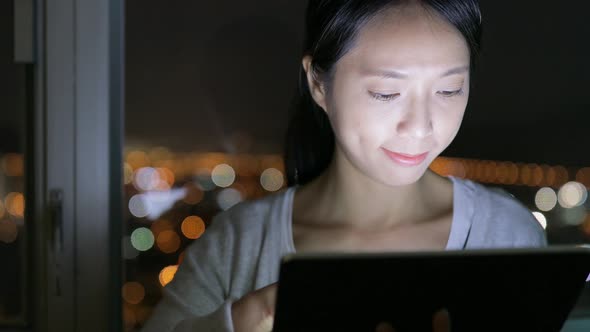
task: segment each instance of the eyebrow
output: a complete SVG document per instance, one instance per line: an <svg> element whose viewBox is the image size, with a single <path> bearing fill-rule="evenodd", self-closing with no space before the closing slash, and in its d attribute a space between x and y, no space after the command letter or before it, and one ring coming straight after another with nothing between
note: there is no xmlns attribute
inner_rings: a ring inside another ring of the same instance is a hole
<svg viewBox="0 0 590 332"><path fill-rule="evenodd" d="M397 71L385 70L369 71L364 72L366 76L375 76L387 79L403 79L408 78L408 75L399 72ZM445 77L466 72L468 72L470 68L469 66L462 66L460 67L453 68L443 73L440 77Z"/></svg>

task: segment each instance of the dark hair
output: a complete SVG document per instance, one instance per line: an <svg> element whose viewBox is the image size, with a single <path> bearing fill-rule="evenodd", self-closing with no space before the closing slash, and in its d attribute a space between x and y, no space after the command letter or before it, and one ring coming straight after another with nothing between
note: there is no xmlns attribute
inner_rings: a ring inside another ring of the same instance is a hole
<svg viewBox="0 0 590 332"><path fill-rule="evenodd" d="M306 26L303 56L309 55L313 58L310 68L317 79L329 84L334 66L352 47L359 30L370 20L386 9L414 1L428 9L432 10L458 29L464 37L470 49L472 70L479 52L481 35L481 15L478 0L309 0L306 13ZM311 95L304 69L300 67L298 92L287 131L284 154L287 181L289 186L307 183L323 172L331 161L335 146L334 134L328 118L323 110L316 104Z"/></svg>

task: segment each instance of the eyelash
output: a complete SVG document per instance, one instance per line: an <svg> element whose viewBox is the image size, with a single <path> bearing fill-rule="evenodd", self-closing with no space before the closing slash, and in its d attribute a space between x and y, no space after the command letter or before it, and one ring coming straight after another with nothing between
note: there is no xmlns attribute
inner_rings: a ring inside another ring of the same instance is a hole
<svg viewBox="0 0 590 332"><path fill-rule="evenodd" d="M399 93L395 94L382 94L371 92L370 93L370 94L372 98L382 102L388 102L393 100L399 96L400 95ZM437 94L438 94L445 98L449 98L462 95L464 91L463 89L458 89L460 90L450 91L438 91Z"/></svg>
<svg viewBox="0 0 590 332"><path fill-rule="evenodd" d="M458 96L462 95L464 91L463 89L458 89L460 90L450 91L441 91L437 92L437 93L446 98L455 97L453 96Z"/></svg>
<svg viewBox="0 0 590 332"><path fill-rule="evenodd" d="M382 102L386 102L391 101L400 95L399 93L395 94L382 94L371 92L370 93L370 94L372 98Z"/></svg>

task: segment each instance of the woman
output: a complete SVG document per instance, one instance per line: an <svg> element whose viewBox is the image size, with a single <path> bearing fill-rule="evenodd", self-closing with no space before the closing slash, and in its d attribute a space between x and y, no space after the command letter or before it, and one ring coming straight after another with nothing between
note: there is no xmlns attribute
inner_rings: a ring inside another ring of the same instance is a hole
<svg viewBox="0 0 590 332"><path fill-rule="evenodd" d="M468 180L440 177L427 167L452 141L458 132L468 100L472 68L479 49L481 17L477 0L311 0L308 6L306 43L302 61L301 100L289 130L286 151L286 163L290 187L283 192L255 201L241 204L217 216L205 236L191 245L173 282L165 288L164 297L143 331L270 331L280 257L287 253L314 251L341 251L360 252L434 250L500 247L534 247L547 245L543 230L528 210L508 195L496 192Z"/></svg>

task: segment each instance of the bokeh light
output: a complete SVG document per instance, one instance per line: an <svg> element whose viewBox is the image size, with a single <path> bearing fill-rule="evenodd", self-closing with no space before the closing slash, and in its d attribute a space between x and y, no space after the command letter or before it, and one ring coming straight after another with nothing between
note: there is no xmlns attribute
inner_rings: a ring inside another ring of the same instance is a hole
<svg viewBox="0 0 590 332"><path fill-rule="evenodd" d="M141 191L150 191L156 189L159 184L161 180L159 174L157 170L151 167L142 167L136 171L134 176L133 183L136 188Z"/></svg>
<svg viewBox="0 0 590 332"><path fill-rule="evenodd" d="M508 175L507 179L506 184L513 185L517 183L519 176L519 169L517 165L515 163L509 162L507 167L508 169Z"/></svg>
<svg viewBox="0 0 590 332"><path fill-rule="evenodd" d="M0 200L0 218L3 218L5 214L5 210L4 203L3 204L2 200Z"/></svg>
<svg viewBox="0 0 590 332"><path fill-rule="evenodd" d="M122 250L123 258L129 260L134 259L139 255L139 251L132 245L130 236L124 236L122 239Z"/></svg>
<svg viewBox="0 0 590 332"><path fill-rule="evenodd" d="M169 230L173 230L174 228L174 224L170 221L166 219L159 219L152 223L150 227L152 233L153 233L154 237L158 237L159 234L164 231Z"/></svg>
<svg viewBox="0 0 590 332"><path fill-rule="evenodd" d="M202 236L205 231L206 226L204 222L201 217L195 216L189 216L183 220L181 226L181 230L184 236L189 239L197 239Z"/></svg>
<svg viewBox="0 0 590 332"><path fill-rule="evenodd" d="M449 163L448 158L442 157L436 157L429 166L430 170L442 176L444 176L448 175Z"/></svg>
<svg viewBox="0 0 590 332"><path fill-rule="evenodd" d="M532 175L532 170L529 164L524 164L520 166L518 183L524 185L529 185L531 181Z"/></svg>
<svg viewBox="0 0 590 332"><path fill-rule="evenodd" d="M555 187L560 187L569 181L569 174L566 168L562 166L555 166L553 168L555 172L555 181L553 185Z"/></svg>
<svg viewBox="0 0 590 332"><path fill-rule="evenodd" d="M500 162L496 168L495 181L499 183L504 184L508 181L508 172L509 172L507 163L503 162Z"/></svg>
<svg viewBox="0 0 590 332"><path fill-rule="evenodd" d="M18 237L18 227L14 221L9 219L4 219L6 220L0 220L0 242L6 243L9 244L15 242Z"/></svg>
<svg viewBox="0 0 590 332"><path fill-rule="evenodd" d="M138 194L133 196L132 196L129 202L128 206L130 213L134 216L138 218L142 218L146 217L149 213L149 204L144 195L142 194Z"/></svg>
<svg viewBox="0 0 590 332"><path fill-rule="evenodd" d="M138 282L126 282L122 288L122 297L127 303L136 305L142 302L145 296L145 287Z"/></svg>
<svg viewBox="0 0 590 332"><path fill-rule="evenodd" d="M532 213L534 216L544 229L548 228L547 227L547 220L543 213L539 212L534 212Z"/></svg>
<svg viewBox="0 0 590 332"><path fill-rule="evenodd" d="M200 169L196 171L194 178L196 184L197 184L198 188L202 190L203 191L210 191L216 188L216 184L214 183L212 179L211 172L207 169Z"/></svg>
<svg viewBox="0 0 590 332"><path fill-rule="evenodd" d="M192 183L189 183L184 186L185 191L185 195L183 199L184 202L190 205L195 205L201 202L204 196L204 194L202 190Z"/></svg>
<svg viewBox="0 0 590 332"><path fill-rule="evenodd" d="M2 169L7 176L14 177L22 177L24 174L24 159L22 154L8 153L3 157L2 162Z"/></svg>
<svg viewBox="0 0 590 332"><path fill-rule="evenodd" d="M158 167L160 168L156 168L156 170L159 176L159 182L157 186L156 185L156 189L161 190L168 190L173 187L173 186L175 182L175 176L173 172L169 169L165 167Z"/></svg>
<svg viewBox="0 0 590 332"><path fill-rule="evenodd" d="M579 169L576 174L576 181L583 184L586 188L590 188L590 167L586 167Z"/></svg>
<svg viewBox="0 0 590 332"><path fill-rule="evenodd" d="M539 165L535 164L534 163L531 167L531 181L529 185L535 187L536 187L540 186L544 179L544 175L543 170Z"/></svg>
<svg viewBox="0 0 590 332"><path fill-rule="evenodd" d="M491 183L497 182L496 181L496 176L497 162L493 161L487 161L485 165L485 181Z"/></svg>
<svg viewBox="0 0 590 332"><path fill-rule="evenodd" d="M137 323L137 318L135 313L133 309L128 305L124 305L123 308L123 316L124 324L126 331L130 331L134 328Z"/></svg>
<svg viewBox="0 0 590 332"><path fill-rule="evenodd" d="M543 187L536 192L535 199L535 203L538 209L542 211L549 211L553 209L557 204L557 195L553 189L548 187Z"/></svg>
<svg viewBox="0 0 590 332"><path fill-rule="evenodd" d="M260 177L260 182L263 188L269 192L273 192L281 189L284 183L284 176L282 172L274 168L270 168L263 171Z"/></svg>
<svg viewBox="0 0 590 332"><path fill-rule="evenodd" d="M17 192L12 192L6 195L5 202L6 211L12 216L20 218L24 217L25 203L24 194Z"/></svg>
<svg viewBox="0 0 590 332"><path fill-rule="evenodd" d="M131 242L134 248L140 251L146 251L152 248L154 244L155 239L153 233L148 229L144 227L141 227L134 230L131 235Z"/></svg>
<svg viewBox="0 0 590 332"><path fill-rule="evenodd" d="M180 247L181 242L180 238L177 233L173 230L164 230L157 235L156 242L159 249L164 253L168 254L176 252Z"/></svg>
<svg viewBox="0 0 590 332"><path fill-rule="evenodd" d="M555 182L556 176L555 170L551 167L547 165L541 165L541 167L543 174L543 180L541 183L542 186L546 186L551 187L553 186Z"/></svg>
<svg viewBox="0 0 590 332"><path fill-rule="evenodd" d="M172 266L168 266L161 270L159 277L160 285L165 286L172 281L178 269L178 265L170 265Z"/></svg>
<svg viewBox="0 0 590 332"><path fill-rule="evenodd" d="M132 151L128 153L125 159L125 163L126 162L134 169L132 170L137 170L143 167L148 167L151 163L148 156L147 155L144 151L136 150L137 151Z"/></svg>
<svg viewBox="0 0 590 332"><path fill-rule="evenodd" d="M165 160L171 159L173 154L172 153L168 148L164 147L156 147L152 149L151 149L148 154L147 156L151 161L155 163L160 161Z"/></svg>
<svg viewBox="0 0 590 332"><path fill-rule="evenodd" d="M253 156L244 154L239 156L232 164L233 166L235 163L235 168L237 175L247 177L255 176L258 174L259 164L259 160Z"/></svg>
<svg viewBox="0 0 590 332"><path fill-rule="evenodd" d="M266 169L270 168L274 168L282 171L283 173L285 168L284 165L283 159L281 155L264 155L259 158L259 162L258 166L259 166L258 174L260 174Z"/></svg>
<svg viewBox="0 0 590 332"><path fill-rule="evenodd" d="M230 165L224 164L216 165L211 174L212 181L219 187L226 188L230 186L234 183L236 176L234 169Z"/></svg>
<svg viewBox="0 0 590 332"><path fill-rule="evenodd" d="M134 178L134 173L133 169L129 164L125 162L123 168L124 184L126 185L132 183Z"/></svg>
<svg viewBox="0 0 590 332"><path fill-rule="evenodd" d="M227 188L220 191L217 196L217 203L219 207L223 210L227 210L236 204L243 200L242 194L237 190L233 188Z"/></svg>
<svg viewBox="0 0 590 332"><path fill-rule="evenodd" d="M570 208L560 210L560 218L565 224L570 225L578 226L584 223L584 222L587 217L587 213L586 209L582 206L578 206Z"/></svg>
<svg viewBox="0 0 590 332"><path fill-rule="evenodd" d="M565 208L571 208L576 207L582 205L586 202L588 194L586 187L582 184L576 181L572 181L565 184L559 189L558 194L558 201L561 206Z"/></svg>

